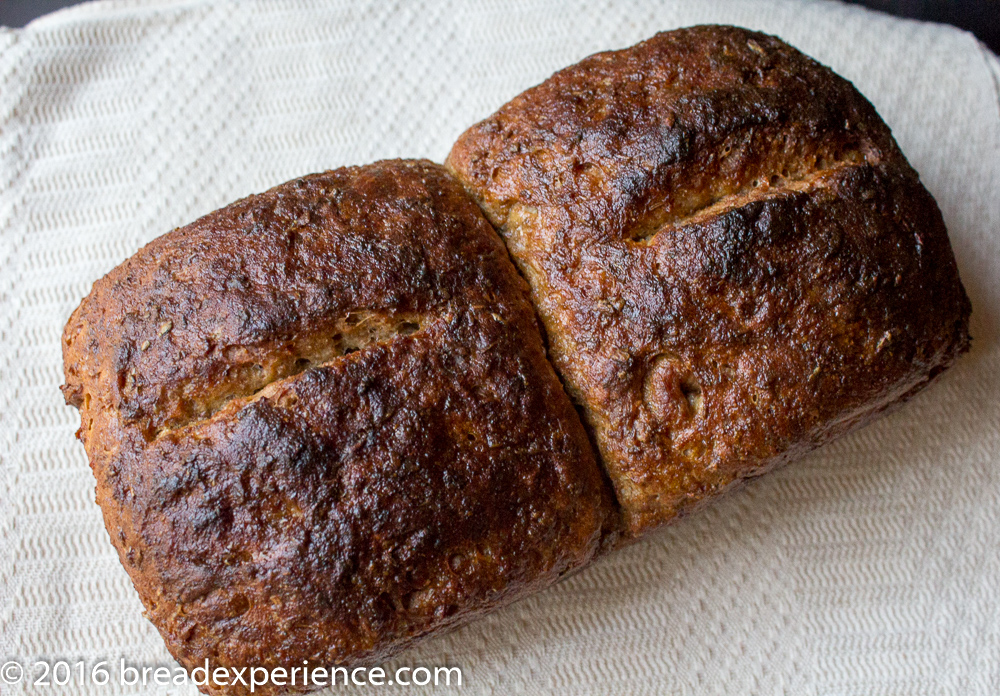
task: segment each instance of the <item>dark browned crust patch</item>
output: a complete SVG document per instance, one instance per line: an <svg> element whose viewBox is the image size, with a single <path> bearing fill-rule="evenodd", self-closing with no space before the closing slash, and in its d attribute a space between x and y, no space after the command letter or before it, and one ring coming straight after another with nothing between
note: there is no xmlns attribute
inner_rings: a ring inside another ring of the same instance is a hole
<svg viewBox="0 0 1000 696"><path fill-rule="evenodd" d="M940 212L871 105L847 81L774 37L733 27L705 26L667 32L628 49L591 56L519 96L462 135L446 162L485 209L529 283L550 344L550 356L587 421L634 537L676 517L743 479L759 474L861 424L922 387L968 348L969 302L962 287Z"/></svg>

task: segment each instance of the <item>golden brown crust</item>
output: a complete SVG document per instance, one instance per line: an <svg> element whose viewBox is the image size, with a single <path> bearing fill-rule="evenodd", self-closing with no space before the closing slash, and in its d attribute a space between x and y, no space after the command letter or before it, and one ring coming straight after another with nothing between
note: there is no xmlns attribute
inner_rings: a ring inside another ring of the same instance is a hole
<svg viewBox="0 0 1000 696"><path fill-rule="evenodd" d="M101 280L72 316L64 335L67 400L81 408L81 437L89 454L108 530L151 618L174 656L189 669L209 657L213 666L279 666L353 664L383 659L424 634L463 621L547 584L589 560L617 520L579 419L545 357L527 290L487 221L443 167L426 162L384 162L305 177L233 204L154 241Z"/></svg>
<svg viewBox="0 0 1000 696"><path fill-rule="evenodd" d="M706 26L664 33L631 48L592 56L520 95L458 139L447 163L486 210L528 280L550 343L550 356L588 421L633 536L669 520L744 478L754 476L859 424L918 389L968 347L969 302L959 280L941 215L873 108L848 82L774 37L733 27Z"/></svg>

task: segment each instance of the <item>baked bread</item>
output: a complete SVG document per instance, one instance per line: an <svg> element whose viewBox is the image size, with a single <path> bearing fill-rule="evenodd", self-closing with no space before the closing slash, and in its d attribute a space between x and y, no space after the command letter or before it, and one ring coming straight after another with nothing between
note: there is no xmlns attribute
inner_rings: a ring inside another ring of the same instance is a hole
<svg viewBox="0 0 1000 696"><path fill-rule="evenodd" d="M238 202L157 239L99 281L71 317L64 332L65 396L82 414L81 438L89 456L107 529L152 621L184 667L281 667L375 663L433 630L456 624L545 586L590 560L601 543L613 539L618 517L578 416L547 361L526 286L476 205L442 167L428 162L391 161L304 177Z"/></svg>
<svg viewBox="0 0 1000 696"><path fill-rule="evenodd" d="M668 521L746 478L755 476L867 421L917 391L967 349L970 306L958 276L941 215L872 106L845 80L774 37L733 27L705 26L664 33L628 49L593 55L520 95L460 137L446 163L486 211L532 288L532 297L547 333L551 359L587 421L633 537Z"/></svg>
<svg viewBox="0 0 1000 696"><path fill-rule="evenodd" d="M938 209L871 106L850 84L773 37L730 27L701 27L662 34L631 49L593 56L526 92L461 136L444 167L399 160L308 176L233 204L154 241L102 279L71 317L64 333L65 395L82 412L80 433L97 479L97 495L113 544L171 653L186 667L350 666L381 661L413 641L548 585L600 553L689 511L714 495L857 426L917 391L967 349L969 308ZM476 201L493 222L529 283L521 279ZM555 364L582 415L581 421L551 366Z"/></svg>

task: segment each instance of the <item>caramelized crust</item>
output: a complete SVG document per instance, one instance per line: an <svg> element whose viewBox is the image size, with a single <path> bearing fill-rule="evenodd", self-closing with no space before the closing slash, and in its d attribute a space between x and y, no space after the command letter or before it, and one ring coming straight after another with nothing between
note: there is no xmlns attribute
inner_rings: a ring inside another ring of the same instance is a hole
<svg viewBox="0 0 1000 696"><path fill-rule="evenodd" d="M486 219L445 170L431 163L396 161L308 176L236 203L155 240L98 282L71 318L63 335L67 400L81 409L80 436L90 457L107 528L151 618L174 656L185 666L280 666L354 664L382 660L424 634L456 624L543 586L590 560L603 539L613 538L617 517L581 423L546 359L528 292Z"/></svg>
<svg viewBox="0 0 1000 696"><path fill-rule="evenodd" d="M733 486L859 425L919 390L968 347L968 306L940 213L870 104L847 82L775 38L731 27L698 27L659 35L630 49L594 55L519 96L461 137L444 168L428 162L389 161L304 177L235 203L154 241L98 282L69 320L63 336L66 401L77 407L107 529L153 623L183 666L271 667L376 663L435 630L451 627L555 581L617 543L621 528L633 539ZM617 499L616 507L583 426L549 359L584 416ZM505 250L475 201L508 243ZM547 330L548 358L534 312Z"/></svg>
<svg viewBox="0 0 1000 696"><path fill-rule="evenodd" d="M774 37L732 27L706 26L664 33L631 48L592 56L527 91L461 136L447 162L497 227L526 278L548 336L551 357L589 425L633 536L662 524L747 477L758 475L862 423L919 389L968 348L969 303L959 279L941 215L874 109L848 82Z"/></svg>

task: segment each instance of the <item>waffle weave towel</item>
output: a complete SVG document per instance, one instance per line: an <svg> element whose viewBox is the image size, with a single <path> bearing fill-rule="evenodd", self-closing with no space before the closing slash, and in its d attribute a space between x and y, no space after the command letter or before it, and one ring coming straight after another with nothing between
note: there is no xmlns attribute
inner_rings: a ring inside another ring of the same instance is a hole
<svg viewBox="0 0 1000 696"><path fill-rule="evenodd" d="M128 660L130 664L173 664L138 601L103 529L83 448L72 438L79 420L61 400L60 328L92 282L154 237L229 202L304 173L396 156L443 158L459 132L525 88L592 52L629 45L662 30L703 22L734 23L775 33L850 79L874 102L943 211L973 306L974 350L938 383L894 414L551 589L400 657L398 664L461 666L464 686L428 693L497 694L607 694L982 695L1000 694L1000 397L1000 63L970 35L950 28L899 20L838 3L773 0L401 0L259 1L106 0L63 11L19 30L0 30L0 659ZM163 694L170 689L85 685L59 691L83 694ZM0 684L0 694L49 693L59 689ZM371 693L411 693L407 688L384 687Z"/></svg>

